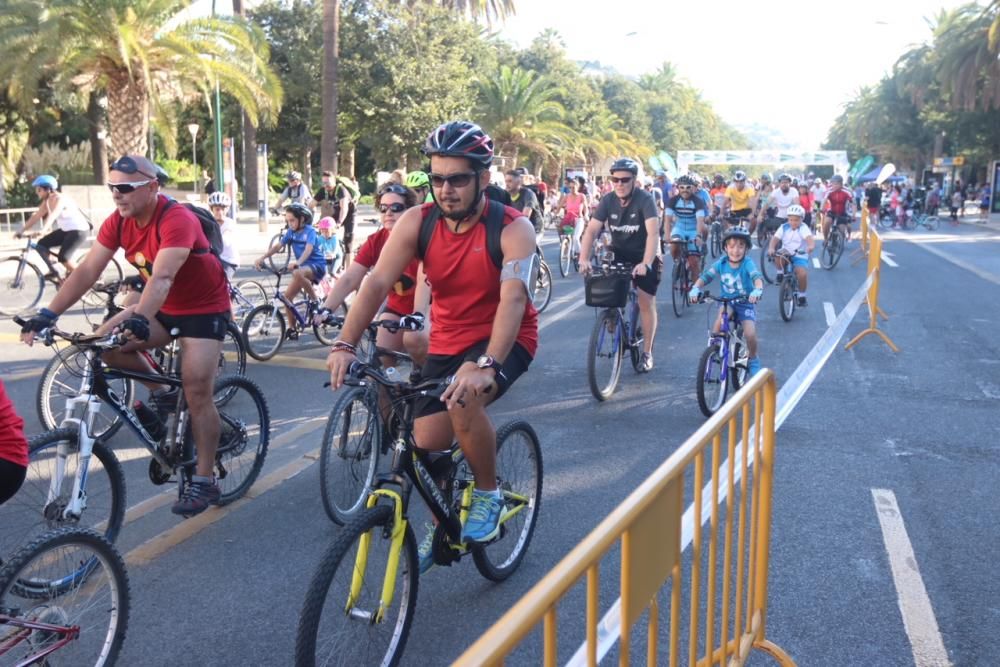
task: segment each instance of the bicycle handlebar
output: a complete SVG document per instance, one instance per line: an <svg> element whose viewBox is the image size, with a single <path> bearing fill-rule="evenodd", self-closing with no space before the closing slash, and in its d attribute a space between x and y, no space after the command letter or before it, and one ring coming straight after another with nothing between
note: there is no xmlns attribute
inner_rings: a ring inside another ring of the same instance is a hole
<svg viewBox="0 0 1000 667"><path fill-rule="evenodd" d="M748 298L743 296L733 297L714 296L708 291L700 293L698 301L699 303L703 303L706 301L711 301L724 304L741 303L749 303Z"/></svg>
<svg viewBox="0 0 1000 667"><path fill-rule="evenodd" d="M109 350L123 346L128 340L123 333L102 335L94 334L70 333L52 326L38 332L38 336L47 347L54 344L56 338L62 339L75 346L82 347L90 347L105 350ZM23 328L28 322L19 316L14 316L13 321Z"/></svg>
<svg viewBox="0 0 1000 667"><path fill-rule="evenodd" d="M406 314L400 321L384 320L373 321L366 328L374 335L378 328L383 328L392 333L396 333L399 331L421 331L423 328L423 324L413 317ZM326 318L326 323L341 328L345 322L345 318L331 314Z"/></svg>

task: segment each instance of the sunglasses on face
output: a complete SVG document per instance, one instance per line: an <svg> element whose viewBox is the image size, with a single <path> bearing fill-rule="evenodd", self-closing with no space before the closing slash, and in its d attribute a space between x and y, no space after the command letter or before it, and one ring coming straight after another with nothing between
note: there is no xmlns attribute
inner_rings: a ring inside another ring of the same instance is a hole
<svg viewBox="0 0 1000 667"><path fill-rule="evenodd" d="M453 188L462 188L469 185L477 174L474 172L465 172L446 176L437 174L428 174L433 188L440 189L444 187L446 183Z"/></svg>
<svg viewBox="0 0 1000 667"><path fill-rule="evenodd" d="M613 176L609 178L613 183L618 184L628 184L633 180L632 177L613 177Z"/></svg>
<svg viewBox="0 0 1000 667"><path fill-rule="evenodd" d="M676 188L680 191L687 191L692 189L692 186L688 185L680 185Z"/></svg>
<svg viewBox="0 0 1000 667"><path fill-rule="evenodd" d="M154 180L156 179L156 175L147 173L141 170L135 160L128 156L123 156L110 165L110 170L117 171L127 174L131 174L138 173Z"/></svg>
<svg viewBox="0 0 1000 667"><path fill-rule="evenodd" d="M385 204L379 205L378 209L381 214L385 214L388 212L397 213L397 214L406 210L406 206L401 203L394 203L390 204Z"/></svg>
<svg viewBox="0 0 1000 667"><path fill-rule="evenodd" d="M140 187L145 186L155 181L155 179L150 180L146 180L134 182L117 184L108 183L108 187L112 193L125 194L130 194Z"/></svg>

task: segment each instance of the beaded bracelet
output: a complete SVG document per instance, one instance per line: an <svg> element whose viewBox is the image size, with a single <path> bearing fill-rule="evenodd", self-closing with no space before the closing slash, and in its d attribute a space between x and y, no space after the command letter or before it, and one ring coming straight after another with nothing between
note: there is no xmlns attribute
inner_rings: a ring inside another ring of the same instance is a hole
<svg viewBox="0 0 1000 667"><path fill-rule="evenodd" d="M330 352L334 352L342 350L347 351L353 354L356 352L356 346L345 341L337 340L332 344Z"/></svg>

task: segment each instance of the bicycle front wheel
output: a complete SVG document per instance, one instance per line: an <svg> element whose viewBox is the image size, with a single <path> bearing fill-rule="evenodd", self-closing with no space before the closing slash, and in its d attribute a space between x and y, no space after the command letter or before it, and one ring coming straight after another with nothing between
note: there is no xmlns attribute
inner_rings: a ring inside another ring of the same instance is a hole
<svg viewBox="0 0 1000 667"><path fill-rule="evenodd" d="M539 314L545 310L551 300L552 294L552 279L551 270L545 261L540 262L535 284L535 288L532 297L532 302Z"/></svg>
<svg viewBox="0 0 1000 667"><path fill-rule="evenodd" d="M765 246L760 248L760 259L759 264L762 275L768 284L774 284L775 280L775 267L774 260L768 254L768 248Z"/></svg>
<svg viewBox="0 0 1000 667"><path fill-rule="evenodd" d="M267 453L270 434L269 411L263 394L254 382L243 376L228 376L216 380L214 396L229 395L225 405L219 409L221 428L219 446L216 454L215 471L221 492L219 504L224 505L232 502L243 496L259 475Z"/></svg>
<svg viewBox="0 0 1000 667"><path fill-rule="evenodd" d="M542 454L537 435L530 425L522 420L504 424L497 432L497 445L496 466L498 486L504 498L505 511L501 518L501 530L499 539L486 545L472 547L473 560L480 574L489 580L498 582L507 579L517 568L524 557L536 525L541 502L543 473Z"/></svg>
<svg viewBox="0 0 1000 667"><path fill-rule="evenodd" d="M686 280L686 267L683 260L676 260L673 265L671 285L672 306L676 317L680 318L683 314L684 306L683 300L687 299Z"/></svg>
<svg viewBox="0 0 1000 667"><path fill-rule="evenodd" d="M313 325L313 332L318 341L325 345L332 345L338 336L340 331L340 327L324 323L317 325ZM347 309L346 304L342 304L333 314L341 318L346 318L347 314Z"/></svg>
<svg viewBox="0 0 1000 667"><path fill-rule="evenodd" d="M842 248L842 238L839 232L832 230L830 235L824 242L821 255L821 264L824 269L828 270L832 270L838 262Z"/></svg>
<svg viewBox="0 0 1000 667"><path fill-rule="evenodd" d="M121 465L111 449L101 441L93 443L93 453L87 469L85 509L79 517L63 516L72 496L74 483L80 464L77 428L64 428L45 432L29 439L29 463L25 480L17 494L0 507L0 558L4 558L20 545L48 531L66 527L97 528L111 543L115 540L124 520L126 505L125 479Z"/></svg>
<svg viewBox="0 0 1000 667"><path fill-rule="evenodd" d="M270 267L274 271L280 271L285 269L291 258L291 245L288 244L281 250L268 257L267 261ZM280 243L282 236L281 232L272 237L268 247L270 248Z"/></svg>
<svg viewBox="0 0 1000 667"><path fill-rule="evenodd" d="M35 307L41 299L44 288L44 281L41 271L33 265L16 257L10 257L0 262L0 315L6 315L10 316L20 314Z"/></svg>
<svg viewBox="0 0 1000 667"><path fill-rule="evenodd" d="M81 378L86 371L87 361L86 354L77 349L69 348L56 354L45 367L36 392L36 408L40 423L47 430L59 428L66 414L66 400L79 395ZM102 406L101 410L95 415L92 434L96 438L108 440L122 427L122 417L108 407ZM122 398L122 405L131 406L134 395L134 384L130 379L120 378L106 378L110 391Z"/></svg>
<svg viewBox="0 0 1000 667"><path fill-rule="evenodd" d="M4 641L4 656L15 664L111 665L116 662L127 632L130 608L129 584L123 560L111 544L95 532L78 529L64 529L38 538L12 556L0 570L0 609L13 613L14 621L29 624L21 641ZM4 627L4 639L14 639L15 635L8 632L13 627ZM45 629L32 628L30 624L44 624ZM72 639L61 646L55 646L66 639Z"/></svg>
<svg viewBox="0 0 1000 667"><path fill-rule="evenodd" d="M564 236L560 242L559 267L561 276L565 277L569 274L571 262L571 242L568 237Z"/></svg>
<svg viewBox="0 0 1000 667"><path fill-rule="evenodd" d="M608 399L614 391L620 378L624 345L622 321L617 310L609 308L602 311L595 322L590 338L588 350L588 379L591 391L597 400L603 401Z"/></svg>
<svg viewBox="0 0 1000 667"><path fill-rule="evenodd" d="M712 257L715 258L722 254L722 248L721 237L722 239L721 225L717 224L712 224L711 235L711 239L710 244Z"/></svg>
<svg viewBox="0 0 1000 667"><path fill-rule="evenodd" d="M334 666L379 665L390 667L397 665L404 650L415 611L418 588L418 564L416 544L411 526L406 525L395 575L395 589L391 599L382 601L382 591L392 550L390 537L393 520L393 508L386 504L365 510L342 529L323 557L310 583L300 616L296 640L295 667L312 667L317 664Z"/></svg>
<svg viewBox="0 0 1000 667"><path fill-rule="evenodd" d="M345 524L362 510L370 492L376 471L382 438L382 432L378 412L376 392L356 387L343 392L329 414L321 445L320 464L321 497L324 509L331 520L340 525Z"/></svg>
<svg viewBox="0 0 1000 667"><path fill-rule="evenodd" d="M928 215L923 222L924 226L930 231L936 230L940 225L940 218L935 215Z"/></svg>
<svg viewBox="0 0 1000 667"><path fill-rule="evenodd" d="M250 311L243 322L242 331L243 342L249 355L258 361L265 361L273 357L280 349L284 340L286 326L283 314L270 303L257 307Z"/></svg>
<svg viewBox="0 0 1000 667"><path fill-rule="evenodd" d="M793 281L796 280L794 273L787 273L780 286L778 304L780 316L786 322L791 321L796 305L795 291ZM793 268L789 266L785 269L792 272Z"/></svg>
<svg viewBox="0 0 1000 667"><path fill-rule="evenodd" d="M262 284L256 280L246 279L236 283L235 288L238 294L231 298L231 303L233 318L237 325L241 325L244 318L252 309L258 306L263 305L267 302L267 294Z"/></svg>
<svg viewBox="0 0 1000 667"><path fill-rule="evenodd" d="M726 361L717 343L706 348L699 361L697 372L696 389L699 406L703 414L707 417L711 417L722 405L726 399L727 387Z"/></svg>

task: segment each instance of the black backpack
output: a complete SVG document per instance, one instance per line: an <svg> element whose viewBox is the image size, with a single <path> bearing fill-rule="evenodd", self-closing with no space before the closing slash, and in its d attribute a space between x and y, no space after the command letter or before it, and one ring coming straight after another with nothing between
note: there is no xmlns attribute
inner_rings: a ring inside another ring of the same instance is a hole
<svg viewBox="0 0 1000 667"><path fill-rule="evenodd" d="M198 220L204 234L210 245L209 249L192 249L193 254L204 254L209 252L219 258L223 249L223 241L220 226L209 210L190 203L180 204L190 211ZM169 198L157 218L155 224L157 243L161 242L160 223L163 216L173 205L178 204L176 199ZM123 218L119 224L118 235L118 246L122 245L121 241Z"/></svg>
<svg viewBox="0 0 1000 667"><path fill-rule="evenodd" d="M486 216L480 222L486 225L486 237L487 249L493 262L498 269L502 269L503 259L503 253L501 245L501 238L504 227L504 207L494 200L488 205ZM433 205L423 219L419 233L417 254L419 258L423 259L426 253L436 225L440 217L440 210L437 205Z"/></svg>

